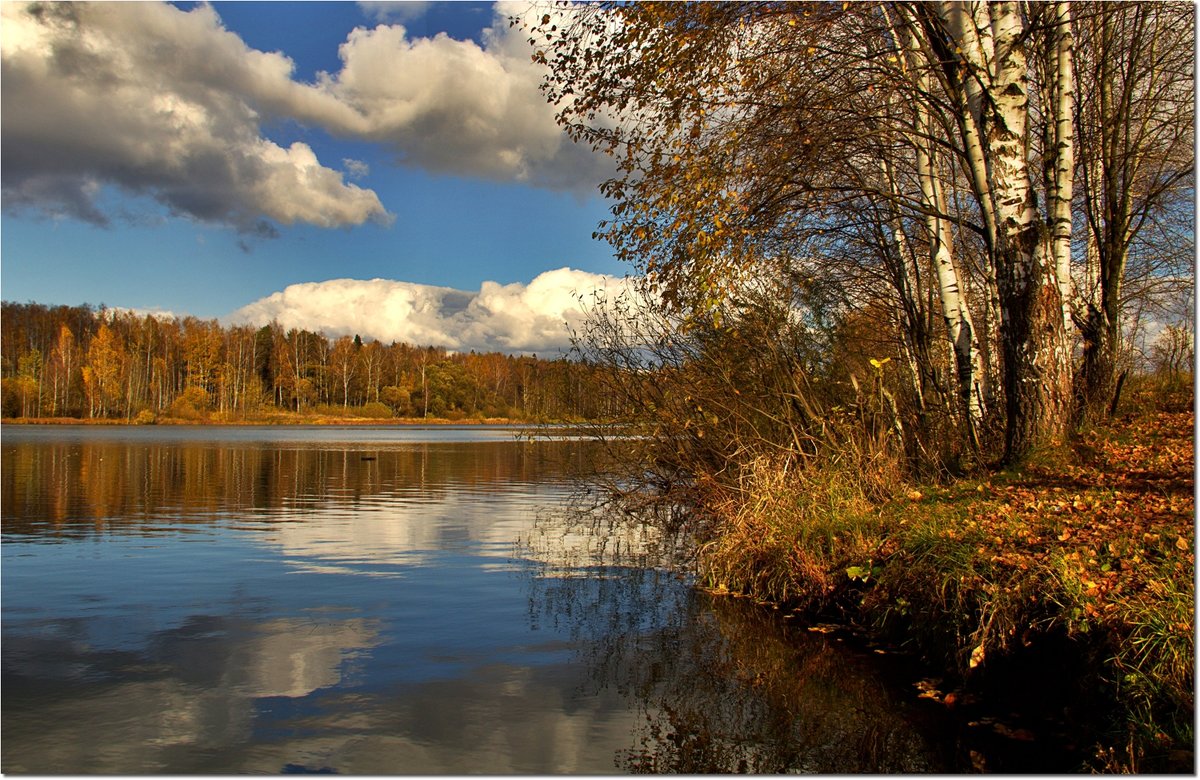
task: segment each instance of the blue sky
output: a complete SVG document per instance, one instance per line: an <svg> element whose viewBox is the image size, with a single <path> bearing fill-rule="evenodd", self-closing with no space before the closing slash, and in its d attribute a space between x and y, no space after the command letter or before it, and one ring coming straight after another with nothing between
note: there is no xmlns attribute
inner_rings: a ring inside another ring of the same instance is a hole
<svg viewBox="0 0 1200 780"><path fill-rule="evenodd" d="M64 4L45 14L18 3L3 4L1 152L0 292L5 300L74 305L84 303L244 321L270 320L334 332L369 326L369 313L390 310L392 327L364 335L405 340L405 316L457 348L547 349L572 291L610 283L628 271L591 234L608 210L594 188L608 170L606 161L565 139L541 96L523 33L507 24L508 13L543 13L532 4L247 2L211 4ZM392 286L351 285L321 286L330 280L392 280ZM475 342L450 331L478 330ZM459 316L469 297L469 322ZM357 306L351 322L338 317Z"/></svg>

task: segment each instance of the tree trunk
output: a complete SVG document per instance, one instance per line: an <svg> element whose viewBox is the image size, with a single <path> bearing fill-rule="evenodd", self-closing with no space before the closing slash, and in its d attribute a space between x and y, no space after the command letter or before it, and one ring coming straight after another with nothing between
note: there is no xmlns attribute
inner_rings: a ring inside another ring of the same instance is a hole
<svg viewBox="0 0 1200 780"><path fill-rule="evenodd" d="M979 434L984 420L985 408L983 388L984 375L978 338L967 301L966 291L960 282L960 273L954 259L952 238L949 224L941 215L946 213L946 203L930 149L933 128L928 109L918 108L918 137L916 143L917 166L923 201L929 208L925 216L926 228L929 235L931 259L936 272L943 317L948 329L955 357L958 396L966 422L968 441L976 450L980 445ZM928 75L922 75L920 87L923 93L929 93Z"/></svg>
<svg viewBox="0 0 1200 780"><path fill-rule="evenodd" d="M1053 123L1048 122L1051 144L1047 151L1048 182L1051 237L1063 306L1064 329L1069 329L1071 325L1072 283L1071 268L1072 203L1074 188L1074 86L1070 3L1059 0L1055 5L1055 25L1054 49L1050 56L1054 65L1053 98Z"/></svg>
<svg viewBox="0 0 1200 780"><path fill-rule="evenodd" d="M947 84L970 116L959 117L968 168L983 214L993 213L995 233L990 247L1001 310L1000 334L1006 414L1005 460L1013 461L1063 433L1067 422L1070 397L1070 370L1063 315L1063 298L1045 219L1040 216L1027 154L1029 114L1029 76L1026 49L1027 34L1018 2L940 4L939 15L956 48L948 53L965 71L965 76L952 62L945 72ZM974 139L978 130L984 143L976 147Z"/></svg>
<svg viewBox="0 0 1200 780"><path fill-rule="evenodd" d="M1076 320L1083 342L1082 360L1075 385L1076 418L1078 422L1098 420L1105 416L1114 393L1118 347L1121 337L1120 319L1110 319L1104 309L1088 305L1086 317Z"/></svg>

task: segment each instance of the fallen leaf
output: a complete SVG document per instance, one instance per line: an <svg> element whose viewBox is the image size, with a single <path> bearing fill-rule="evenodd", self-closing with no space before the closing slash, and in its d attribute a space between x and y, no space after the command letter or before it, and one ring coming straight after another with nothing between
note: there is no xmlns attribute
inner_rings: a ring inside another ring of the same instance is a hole
<svg viewBox="0 0 1200 780"><path fill-rule="evenodd" d="M996 733L1008 738L1024 741L1034 741L1035 735L1027 729L1021 728L1012 728L1002 723L995 723L993 729Z"/></svg>

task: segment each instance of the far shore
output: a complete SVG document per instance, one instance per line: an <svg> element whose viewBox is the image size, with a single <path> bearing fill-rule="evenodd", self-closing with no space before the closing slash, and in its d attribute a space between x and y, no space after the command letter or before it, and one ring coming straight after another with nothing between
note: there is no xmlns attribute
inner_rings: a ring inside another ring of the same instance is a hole
<svg viewBox="0 0 1200 780"><path fill-rule="evenodd" d="M299 414L275 414L256 418L228 418L213 417L197 419L187 419L164 417L148 423L125 419L57 417L49 418L0 418L0 426L15 425L86 425L109 426L117 425L158 426L357 426L390 427L499 425L531 427L548 424L571 424L565 421L539 421L508 418L473 418L455 419L435 417L376 418L362 417L307 416Z"/></svg>

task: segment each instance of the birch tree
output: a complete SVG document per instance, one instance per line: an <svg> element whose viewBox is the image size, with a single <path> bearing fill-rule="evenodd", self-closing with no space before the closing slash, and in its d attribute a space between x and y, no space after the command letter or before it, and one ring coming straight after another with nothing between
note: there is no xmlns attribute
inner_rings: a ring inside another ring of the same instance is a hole
<svg viewBox="0 0 1200 780"><path fill-rule="evenodd" d="M63 323L60 327L54 348L51 354L50 366L53 379L51 413L56 416L63 413L70 408L70 389L72 377L77 364L77 351L75 335L67 324Z"/></svg>
<svg viewBox="0 0 1200 780"><path fill-rule="evenodd" d="M1114 391L1117 356L1122 340L1122 318L1128 302L1127 278L1137 245L1160 229L1168 242L1179 243L1180 252L1158 240L1143 250L1144 268L1138 270L1144 281L1176 288L1189 284L1194 256L1194 80L1195 10L1190 3L1091 3L1081 5L1075 14L1079 45L1077 134L1079 139L1083 221L1086 227L1084 262L1080 279L1080 304L1074 316L1083 338L1083 354L1076 387L1083 412L1096 416L1108 408Z"/></svg>
<svg viewBox="0 0 1200 780"><path fill-rule="evenodd" d="M342 336L336 340L329 354L330 366L334 381L341 385L341 391L343 409L349 407L349 389L356 372L356 352L353 340L348 336Z"/></svg>
<svg viewBox="0 0 1200 780"><path fill-rule="evenodd" d="M1009 453L1015 457L1062 428L1069 393L1061 290L1027 155L1030 128L1025 20L1014 2L990 8L982 4L719 4L616 5L609 10L588 9L564 36L548 14L532 32L545 37L538 57L551 67L546 94L559 105L561 120L576 137L617 156L623 175L604 185L616 205L601 234L657 284L667 306L710 305L734 293L739 272L764 265L788 272L824 273L805 261L832 234L872 212L869 203L887 201L888 212L922 220L937 282L937 295L956 357L956 372L970 432L977 430L985 412L981 349L954 252L948 205L937 168L938 150L949 150L969 179L988 256L985 264L1004 313L1001 329ZM917 186L894 188L888 165L915 168ZM897 106L923 104L916 117L906 116ZM839 258L837 249L820 257L824 265ZM901 303L912 290L896 284ZM931 121L935 109L947 122Z"/></svg>
<svg viewBox="0 0 1200 780"><path fill-rule="evenodd" d="M1070 400L1070 352L1065 323L1064 283L1060 278L1047 218L1041 213L1029 154L1032 128L1029 57L1030 23L1016 2L987 3L971 0L908 6L920 24L917 30L937 63L944 89L953 102L963 162L983 220L990 264L995 273L1001 317L1000 334L1006 414L1006 457L1017 458L1066 430ZM1056 166L1050 178L1056 192L1070 193L1071 167ZM1055 49L1055 64L1060 80L1069 81L1070 50ZM1055 136L1057 160L1070 155L1070 135ZM1070 222L1055 229L1070 236Z"/></svg>
<svg viewBox="0 0 1200 780"><path fill-rule="evenodd" d="M979 334L975 327L961 268L955 254L952 224L943 182L944 174L939 159L939 140L944 137L934 119L937 103L933 90L932 65L926 57L906 9L896 9L896 17L907 23L892 30L901 51L902 72L910 81L911 90L907 90L914 114L911 134L923 216L931 262L936 274L942 313L954 351L959 398L965 411L968 434L974 446L979 447L979 430L983 426L986 409L984 384L987 378L981 352Z"/></svg>

